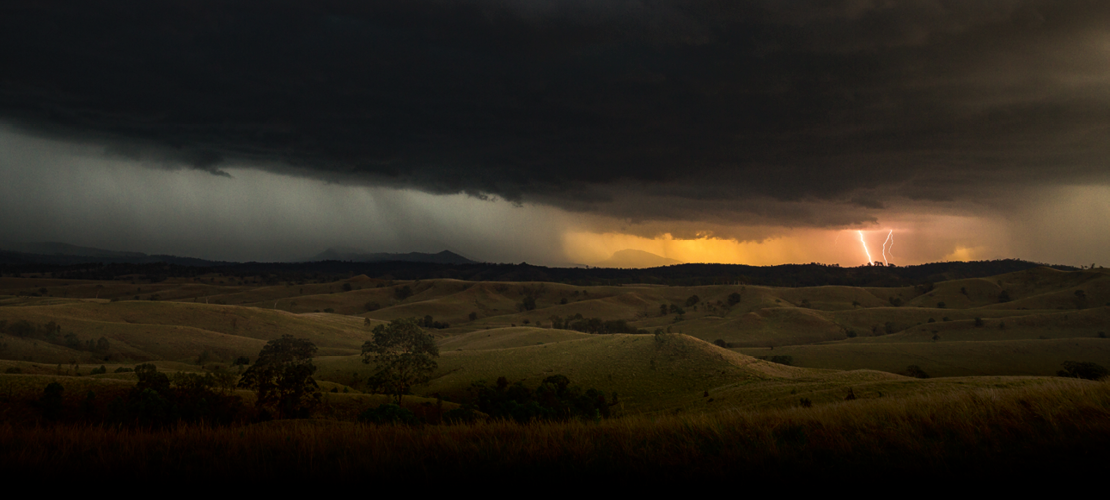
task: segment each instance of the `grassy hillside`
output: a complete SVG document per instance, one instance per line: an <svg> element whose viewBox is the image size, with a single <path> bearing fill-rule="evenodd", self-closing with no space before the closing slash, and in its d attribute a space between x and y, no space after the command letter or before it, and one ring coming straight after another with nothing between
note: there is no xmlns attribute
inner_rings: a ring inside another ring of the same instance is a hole
<svg viewBox="0 0 1110 500"><path fill-rule="evenodd" d="M400 317L432 318L451 327L431 330L441 345L440 373L421 393L462 397L472 382L504 376L534 385L550 374L562 373L578 384L617 393L629 411L795 404L803 398L827 402L846 397L849 386L877 394L912 393L919 387L941 388L895 374L914 364L936 377L1053 375L1064 360L1109 363L1110 275L1106 270L1060 271L1042 267L998 276L889 288L832 286L788 288L736 285L673 287L642 285L585 287L551 283L467 282L455 280L394 281L357 276L330 283L266 283L265 279L218 276L173 279L155 283L106 282L4 277L0 286L0 323L58 324L60 335L73 334L82 343L106 338L111 347L104 352L0 332L0 359L39 364L57 372L59 363L73 370L106 363L121 366L156 360L200 368L198 362L228 363L239 356L254 357L266 342L286 334L311 340L319 349L320 377L347 388L362 389L370 368L357 356L374 326ZM579 317L625 321L634 328L673 335L594 335L550 328L553 323ZM794 368L753 359L744 354L792 356ZM733 350L707 344L717 340Z"/></svg>
<svg viewBox="0 0 1110 500"><path fill-rule="evenodd" d="M897 373L904 373L909 365L917 365L927 374L934 377L1005 375L1018 373L1045 376L1056 375L1064 361L1082 360L1110 366L1110 339L1053 339L1039 340L965 341L917 343L848 342L823 345L809 345L778 347L772 351L764 348L745 348L738 351L753 356L765 356L769 355L792 356L794 365L842 370L853 370L865 368Z"/></svg>
<svg viewBox="0 0 1110 500"><path fill-rule="evenodd" d="M58 325L63 335L73 333L81 342L106 338L111 346L107 351L95 353L33 338L22 338L9 334L0 334L0 354L3 358L52 363L68 363L74 360L85 363L108 361L195 360L206 350L213 360L231 361L238 356L254 357L266 342L287 335L309 339L317 345L321 354L347 354L359 352L361 346L371 335L363 318L330 314L297 315L281 311L242 307L156 301L126 301L85 300L58 304L28 304L12 307L0 307L0 320L11 324L21 320L40 325L52 322Z"/></svg>

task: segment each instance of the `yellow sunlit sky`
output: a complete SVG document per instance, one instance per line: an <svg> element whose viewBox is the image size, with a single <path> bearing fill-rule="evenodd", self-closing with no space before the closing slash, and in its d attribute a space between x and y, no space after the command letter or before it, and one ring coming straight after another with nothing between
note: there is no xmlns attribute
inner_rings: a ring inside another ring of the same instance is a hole
<svg viewBox="0 0 1110 500"><path fill-rule="evenodd" d="M1006 230L994 222L980 218L953 216L904 216L890 226L867 229L827 229L811 228L781 229L776 236L757 241L743 241L707 236L691 239L679 239L668 233L651 238L617 232L597 232L569 230L563 234L563 250L570 262L589 264L605 260L618 251L626 249L638 250L687 263L720 263L758 265L771 265L814 262L847 266L858 266L869 262L862 243L866 244L872 261L883 262L885 245L885 261L899 266L950 260L966 261L1008 257L1009 243L1005 240Z"/></svg>

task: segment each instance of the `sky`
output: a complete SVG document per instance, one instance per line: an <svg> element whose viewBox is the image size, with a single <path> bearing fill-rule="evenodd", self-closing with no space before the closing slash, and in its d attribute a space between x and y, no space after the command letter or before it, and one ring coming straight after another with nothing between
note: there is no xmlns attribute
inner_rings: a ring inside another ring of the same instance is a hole
<svg viewBox="0 0 1110 500"><path fill-rule="evenodd" d="M638 249L677 260L765 265L818 262L855 267L871 260L902 264L1006 258L1075 265L1110 262L1110 3L1091 0L405 0L189 0L93 2L61 0L9 0L0 11L0 241L58 241L101 248L241 261L297 260L334 247L376 252L455 252L480 261L559 265L596 263L623 249Z"/></svg>

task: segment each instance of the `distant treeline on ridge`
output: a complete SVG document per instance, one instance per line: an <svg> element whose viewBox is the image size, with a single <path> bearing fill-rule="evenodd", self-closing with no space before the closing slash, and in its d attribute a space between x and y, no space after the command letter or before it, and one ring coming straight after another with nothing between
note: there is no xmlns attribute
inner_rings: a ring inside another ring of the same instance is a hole
<svg viewBox="0 0 1110 500"><path fill-rule="evenodd" d="M949 280L993 276L1047 265L1013 259L988 261L935 263L901 267L843 267L813 263L764 266L717 264L686 264L644 269L584 268L554 268L525 264L444 264L413 262L382 262L362 263L338 261L298 263L214 263L205 266L170 263L87 263L62 265L33 263L0 264L0 274L7 276L32 274L47 275L54 278L103 280L139 278L155 282L171 278L185 278L211 274L242 277L253 276L276 285L280 283L340 279L357 275L396 280L453 279L472 281L537 282L563 283L582 286L644 284L691 286L722 284L738 284L785 287L801 287L830 285L892 287ZM1076 270L1071 266L1050 265L1057 270Z"/></svg>

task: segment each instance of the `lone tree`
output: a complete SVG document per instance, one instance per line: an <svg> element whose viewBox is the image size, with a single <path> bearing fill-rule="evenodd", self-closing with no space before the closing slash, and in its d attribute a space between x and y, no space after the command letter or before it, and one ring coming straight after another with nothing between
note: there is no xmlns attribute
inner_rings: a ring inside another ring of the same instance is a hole
<svg viewBox="0 0 1110 500"><path fill-rule="evenodd" d="M309 415L319 401L318 385L312 377L316 369L311 361L317 350L316 346L307 340L294 338L290 335L283 335L281 339L272 340L266 344L260 352L256 362L243 375L237 386L257 391L257 400L256 404L260 411L268 413L276 418L303 418Z"/></svg>
<svg viewBox="0 0 1110 500"><path fill-rule="evenodd" d="M369 379L369 384L387 394L395 396L399 405L403 395L416 385L427 382L438 365L433 358L439 355L438 348L433 337L425 332L411 319L392 320L389 325L379 325L373 329L373 340L365 342L362 348L363 362L376 365L377 370Z"/></svg>

